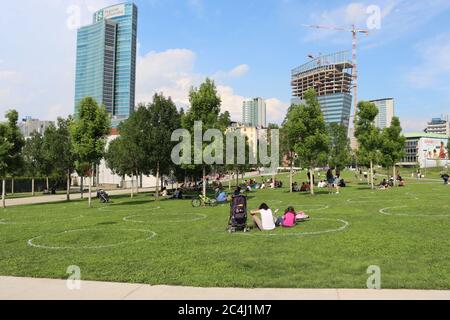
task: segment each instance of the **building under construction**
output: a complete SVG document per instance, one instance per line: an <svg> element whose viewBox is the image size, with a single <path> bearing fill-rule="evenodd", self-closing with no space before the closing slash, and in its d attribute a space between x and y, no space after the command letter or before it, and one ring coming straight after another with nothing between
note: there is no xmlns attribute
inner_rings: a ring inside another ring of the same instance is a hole
<svg viewBox="0 0 450 320"><path fill-rule="evenodd" d="M316 90L319 101L326 123L336 123L344 125L348 127L351 112L352 100L351 90L352 88L352 63L348 58L350 52L344 51L319 57L292 70L292 79L291 83L292 89L292 102L297 104L303 101L305 92L312 87Z"/></svg>

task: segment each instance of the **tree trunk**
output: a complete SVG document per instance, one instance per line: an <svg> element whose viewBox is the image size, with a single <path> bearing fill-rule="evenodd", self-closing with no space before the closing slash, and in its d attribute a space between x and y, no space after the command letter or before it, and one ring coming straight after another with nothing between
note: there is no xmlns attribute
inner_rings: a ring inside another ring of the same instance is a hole
<svg viewBox="0 0 450 320"><path fill-rule="evenodd" d="M35 180L33 176L32 181L32 189L31 187L32 191L32 195L34 198L35 194Z"/></svg>
<svg viewBox="0 0 450 320"><path fill-rule="evenodd" d="M396 185L397 178L396 175L396 167L394 163L393 170L393 175L394 179L393 182L395 188Z"/></svg>
<svg viewBox="0 0 450 320"><path fill-rule="evenodd" d="M292 187L293 183L293 165L291 161L290 172L290 193L293 193L293 185Z"/></svg>
<svg viewBox="0 0 450 320"><path fill-rule="evenodd" d="M68 170L67 175L67 183L66 198L67 201L70 201L70 170Z"/></svg>
<svg viewBox="0 0 450 320"><path fill-rule="evenodd" d="M159 186L160 166L158 161L157 166L157 170L156 183L155 196L157 201L159 201Z"/></svg>
<svg viewBox="0 0 450 320"><path fill-rule="evenodd" d="M313 196L315 195L314 190L314 174L312 169L310 169L310 187L311 195Z"/></svg>
<svg viewBox="0 0 450 320"><path fill-rule="evenodd" d="M14 178L12 178L11 181L11 195L14 195Z"/></svg>
<svg viewBox="0 0 450 320"><path fill-rule="evenodd" d="M46 188L49 192L49 178L47 175L46 180Z"/></svg>
<svg viewBox="0 0 450 320"><path fill-rule="evenodd" d="M81 199L84 199L84 187L83 182L84 184L84 179L82 175L80 178L80 187Z"/></svg>
<svg viewBox="0 0 450 320"><path fill-rule="evenodd" d="M5 189L6 191L6 181L4 178L2 181L2 207L5 208L6 208L5 196L6 192Z"/></svg>
<svg viewBox="0 0 450 320"><path fill-rule="evenodd" d="M370 178L371 188L373 191L374 187L374 180L373 165L373 160L371 160L370 163Z"/></svg>
<svg viewBox="0 0 450 320"><path fill-rule="evenodd" d="M134 196L134 185L133 174L131 174L131 197L133 200Z"/></svg>
<svg viewBox="0 0 450 320"><path fill-rule="evenodd" d="M89 178L88 189L88 205L90 209L92 206L91 190L92 180L92 174L93 176L92 171Z"/></svg>
<svg viewBox="0 0 450 320"><path fill-rule="evenodd" d="M139 195L139 186L140 188L139 181L139 176L137 171L136 173L136 194Z"/></svg>
<svg viewBox="0 0 450 320"><path fill-rule="evenodd" d="M206 168L207 167L203 166L203 187L202 185L203 189L203 196L206 197Z"/></svg>

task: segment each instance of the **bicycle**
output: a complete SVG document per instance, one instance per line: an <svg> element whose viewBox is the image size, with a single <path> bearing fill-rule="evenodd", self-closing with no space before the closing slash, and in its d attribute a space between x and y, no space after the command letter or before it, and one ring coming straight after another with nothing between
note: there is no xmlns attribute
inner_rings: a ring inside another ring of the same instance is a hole
<svg viewBox="0 0 450 320"><path fill-rule="evenodd" d="M217 206L217 202L215 199L211 199L202 195L200 195L199 198L195 199L192 200L192 205L195 209L196 208L203 206L209 206L213 207Z"/></svg>

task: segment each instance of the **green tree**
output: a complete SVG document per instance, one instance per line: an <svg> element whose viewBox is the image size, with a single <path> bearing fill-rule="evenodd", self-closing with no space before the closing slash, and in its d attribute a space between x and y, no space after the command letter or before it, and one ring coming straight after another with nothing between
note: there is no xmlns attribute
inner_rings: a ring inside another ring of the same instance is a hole
<svg viewBox="0 0 450 320"><path fill-rule="evenodd" d="M129 150L131 150L129 142L121 136L120 136L109 143L105 156L106 163L108 168L110 168L113 173L125 178L125 176L129 176L133 177L136 172L140 170L139 166L136 161L134 154ZM131 193L132 199L134 195L134 187L132 184Z"/></svg>
<svg viewBox="0 0 450 320"><path fill-rule="evenodd" d="M22 153L22 149L25 145L25 141L23 136L18 126L18 118L19 116L17 110L11 110L6 113L7 123L7 139L12 145L8 159L8 173L12 179L11 184L12 182L12 193L14 193L14 177L18 175L22 174L25 165L23 159Z"/></svg>
<svg viewBox="0 0 450 320"><path fill-rule="evenodd" d="M327 162L327 158L329 147L329 136L322 112L314 89L309 89L305 94L305 104L301 105L292 105L289 110L284 121L283 126L282 142L288 146L285 149L292 151L292 155L297 154L300 164L308 168L311 177L311 194L314 195L314 168L319 165L323 165Z"/></svg>
<svg viewBox="0 0 450 320"><path fill-rule="evenodd" d="M377 107L372 103L364 101L361 101L358 105L357 115L355 125L355 136L357 139L359 144L359 148L357 152L359 162L370 166L370 178L371 188L374 189L374 178L373 167L378 161L380 157L380 150L381 142L380 131L374 126L374 121L378 113Z"/></svg>
<svg viewBox="0 0 450 320"><path fill-rule="evenodd" d="M43 148L44 141L42 135L37 132L32 132L30 139L27 140L23 149L23 155L26 165L26 169L27 173L31 176L31 184L32 196L35 196L35 179L41 172L41 170L45 161L44 157Z"/></svg>
<svg viewBox="0 0 450 320"><path fill-rule="evenodd" d="M175 170L174 165L171 161L171 152L176 143L171 141L172 132L181 127L181 117L175 105L170 98L167 98L162 94L155 94L152 103L148 105L149 124L150 126L145 135L146 139L146 153L149 158L148 162L150 171L156 174L156 198L159 199L159 183L161 178L161 186L162 184L162 176L171 174L169 173Z"/></svg>
<svg viewBox="0 0 450 320"><path fill-rule="evenodd" d="M193 134L194 130L194 123L197 121L202 121L203 127L202 135L209 129L218 129L225 133L226 127L224 127L226 115L220 115L221 103L221 99L218 95L214 82L207 78L204 83L201 84L199 88L192 88L189 95L190 101L190 107L182 119L182 126ZM211 170L211 167L203 163L202 165L192 165L185 167L193 171L197 171L199 167L202 169L203 183L203 195L206 196L206 178L207 170ZM192 150L193 158L202 154L208 144L203 143L201 150L195 150L195 144Z"/></svg>
<svg viewBox="0 0 450 320"><path fill-rule="evenodd" d="M330 167L333 167L339 170L345 169L344 168L351 163L351 154L350 141L347 134L348 130L345 126L336 123L332 123L327 127L329 128L330 144L329 160L328 160Z"/></svg>
<svg viewBox="0 0 450 320"><path fill-rule="evenodd" d="M45 131L44 138L44 148L47 159L52 165L53 173L58 176L65 175L66 177L66 195L67 201L70 201L70 181L72 172L75 170L75 162L76 160L72 138L70 132L70 128L74 120L70 117L67 119L58 118L57 122L57 126L52 125Z"/></svg>
<svg viewBox="0 0 450 320"><path fill-rule="evenodd" d="M5 200L6 178L8 170L9 159L13 145L8 139L8 127L6 124L0 123L0 176L2 179L2 207L5 208L6 206Z"/></svg>
<svg viewBox="0 0 450 320"><path fill-rule="evenodd" d="M127 151L128 155L122 154L127 159L129 163L126 167L129 169L124 173L132 178L131 196L133 196L135 187L139 193L139 187L138 178L141 173L149 173L150 163L149 164L150 158L148 151L152 148L148 144L148 137L151 128L150 123L150 115L148 109L142 104L140 104L135 112L125 121L120 124L119 131L121 140L117 144L118 148ZM136 187L134 183L134 177L136 180Z"/></svg>
<svg viewBox="0 0 450 320"><path fill-rule="evenodd" d="M88 164L91 169L89 173L90 180L89 185L89 207L91 207L91 190L93 170L94 165L98 164L104 155L106 142L106 138L110 130L110 118L104 106L99 107L96 101L92 97L87 97L82 100L79 105L79 116L71 123L70 128L75 154L76 154L78 163Z"/></svg>
<svg viewBox="0 0 450 320"><path fill-rule="evenodd" d="M406 138L401 134L402 130L399 118L397 117L393 117L390 127L384 129L381 134L381 145L380 149L381 153L381 163L388 168L393 168L394 185L396 181L396 163L402 159L406 155L404 150Z"/></svg>

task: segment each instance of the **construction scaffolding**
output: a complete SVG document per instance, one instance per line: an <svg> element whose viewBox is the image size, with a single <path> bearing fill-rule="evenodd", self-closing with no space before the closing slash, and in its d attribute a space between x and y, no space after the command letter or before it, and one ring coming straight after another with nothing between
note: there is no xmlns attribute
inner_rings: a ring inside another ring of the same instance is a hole
<svg viewBox="0 0 450 320"><path fill-rule="evenodd" d="M291 83L292 89L292 96L304 100L304 94L308 89L313 88L316 90L318 97L328 95L340 93L345 93L350 94L352 87L352 70L353 66L352 62L348 59L349 53L348 51L343 51L319 57L299 67L292 70L292 79Z"/></svg>

